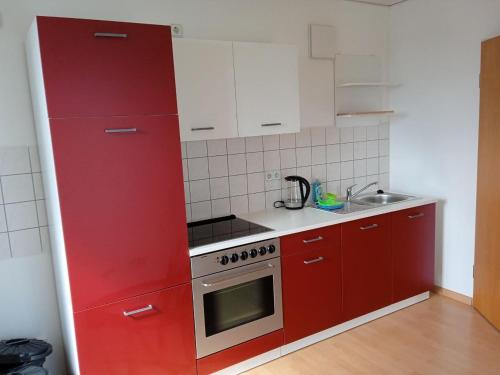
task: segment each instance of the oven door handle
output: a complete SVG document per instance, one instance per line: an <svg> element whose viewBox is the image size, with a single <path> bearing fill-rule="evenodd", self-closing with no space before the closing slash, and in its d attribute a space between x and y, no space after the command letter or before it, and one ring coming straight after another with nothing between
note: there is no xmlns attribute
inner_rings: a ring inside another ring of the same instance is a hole
<svg viewBox="0 0 500 375"><path fill-rule="evenodd" d="M243 276L247 276L247 275L255 273L264 271L274 267L274 265L270 263L269 263L264 267L259 268L251 271L238 274L232 277L226 278L218 278L213 280L212 282L208 281L203 281L201 282L202 286L206 287L210 287L227 282L228 281L234 280Z"/></svg>

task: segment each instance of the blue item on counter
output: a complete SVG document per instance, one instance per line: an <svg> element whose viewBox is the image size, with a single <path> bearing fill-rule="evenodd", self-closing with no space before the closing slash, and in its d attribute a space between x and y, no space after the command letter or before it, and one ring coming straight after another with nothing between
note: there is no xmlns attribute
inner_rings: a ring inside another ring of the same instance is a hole
<svg viewBox="0 0 500 375"><path fill-rule="evenodd" d="M322 189L321 182L317 180L315 180L312 184L311 188L312 192L312 198L314 203L315 203L323 198L323 193Z"/></svg>

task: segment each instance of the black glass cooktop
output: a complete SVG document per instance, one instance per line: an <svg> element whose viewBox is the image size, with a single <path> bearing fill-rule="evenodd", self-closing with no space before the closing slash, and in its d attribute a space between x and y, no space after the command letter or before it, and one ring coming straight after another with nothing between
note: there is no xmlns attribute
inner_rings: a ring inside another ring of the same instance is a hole
<svg viewBox="0 0 500 375"><path fill-rule="evenodd" d="M200 221L188 223L188 229L189 247L192 248L198 246L210 244L227 240L251 235L271 231L273 230L263 226L238 218L234 215L233 215L223 217Z"/></svg>

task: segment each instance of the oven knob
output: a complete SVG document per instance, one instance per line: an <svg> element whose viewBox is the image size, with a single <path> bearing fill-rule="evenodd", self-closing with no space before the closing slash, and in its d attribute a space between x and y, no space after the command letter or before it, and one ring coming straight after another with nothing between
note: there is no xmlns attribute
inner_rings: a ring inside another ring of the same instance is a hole
<svg viewBox="0 0 500 375"><path fill-rule="evenodd" d="M263 256L265 255L267 251L266 247L260 247L259 252L260 255Z"/></svg>
<svg viewBox="0 0 500 375"><path fill-rule="evenodd" d="M250 252L250 256L251 258L255 258L258 254L257 250L255 249L251 249Z"/></svg>
<svg viewBox="0 0 500 375"><path fill-rule="evenodd" d="M234 253L231 256L231 262L233 263L237 262L239 258L238 254Z"/></svg>
<svg viewBox="0 0 500 375"><path fill-rule="evenodd" d="M267 249L270 254L274 253L276 248L275 247L275 246L271 244L271 245L268 246L268 249Z"/></svg>
<svg viewBox="0 0 500 375"><path fill-rule="evenodd" d="M243 251L240 256L241 258L241 260L245 260L247 259L249 255L247 251Z"/></svg>
<svg viewBox="0 0 500 375"><path fill-rule="evenodd" d="M229 263L229 259L228 256L225 255L220 258L220 263L223 265L227 265Z"/></svg>

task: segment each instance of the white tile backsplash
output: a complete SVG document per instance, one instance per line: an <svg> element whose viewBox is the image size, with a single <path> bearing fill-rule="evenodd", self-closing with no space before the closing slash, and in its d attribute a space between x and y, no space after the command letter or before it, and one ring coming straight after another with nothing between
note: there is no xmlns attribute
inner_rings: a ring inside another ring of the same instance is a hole
<svg viewBox="0 0 500 375"><path fill-rule="evenodd" d="M324 128L312 128L311 131L311 145L314 146L318 146L325 145L326 143L326 129Z"/></svg>
<svg viewBox="0 0 500 375"><path fill-rule="evenodd" d="M221 156L215 156L209 157L209 173L210 177L219 177L228 176L228 157L225 155Z"/></svg>
<svg viewBox="0 0 500 375"><path fill-rule="evenodd" d="M192 203L206 201L211 199L209 179L202 180L196 180L190 182L190 202Z"/></svg>
<svg viewBox="0 0 500 375"><path fill-rule="evenodd" d="M322 145L318 145L320 146L314 146L312 147L311 160L312 165L325 164L326 164L326 146Z"/></svg>
<svg viewBox="0 0 500 375"><path fill-rule="evenodd" d="M29 152L29 146L20 146L18 147L6 147L0 149L0 176L18 174L29 173L33 172L31 170Z"/></svg>
<svg viewBox="0 0 500 375"><path fill-rule="evenodd" d="M279 137L280 146L278 147L281 149L289 149L294 148L296 147L295 138L295 134L293 133L289 133L291 134L281 134Z"/></svg>
<svg viewBox="0 0 500 375"><path fill-rule="evenodd" d="M389 139L389 127L384 125L379 127L347 128L319 128L303 129L300 133L217 140L187 143L185 179L190 181L185 186L191 189L186 207L188 220L197 220L225 215L231 212L235 214L273 207L274 202L282 199L286 191L285 176L295 174L304 177L310 181L317 179L325 184L324 189L333 193L343 195L346 187L355 183L359 185L371 179L389 181ZM265 180L266 172L280 170L281 180ZM195 150L200 147L201 151Z"/></svg>
<svg viewBox="0 0 500 375"><path fill-rule="evenodd" d="M227 139L227 152L228 154L232 154L245 153L245 138L233 138L231 139Z"/></svg>
<svg viewBox="0 0 500 375"><path fill-rule="evenodd" d="M38 227L38 218L35 201L28 202L7 204L6 203L5 208L8 232Z"/></svg>
<svg viewBox="0 0 500 375"><path fill-rule="evenodd" d="M229 175L234 175L245 174L247 170L246 167L246 154L235 154L233 155L229 155L228 158Z"/></svg>
<svg viewBox="0 0 500 375"><path fill-rule="evenodd" d="M248 193L247 180L247 175L238 175L234 176L230 176L229 178L230 194L231 197L236 196L244 195Z"/></svg>
<svg viewBox="0 0 500 375"><path fill-rule="evenodd" d="M246 145L246 151L247 153L263 151L263 140L261 136L256 136L254 137L248 137L245 139Z"/></svg>
<svg viewBox="0 0 500 375"><path fill-rule="evenodd" d="M277 150L279 149L279 135L269 135L267 136L263 136L263 147L264 151Z"/></svg>
<svg viewBox="0 0 500 375"><path fill-rule="evenodd" d="M0 147L0 260L14 257L40 254L42 250L42 232L45 251L50 251L50 242L48 238L47 218L38 149L36 146Z"/></svg>
<svg viewBox="0 0 500 375"><path fill-rule="evenodd" d="M13 232L9 232L9 236L12 254L15 257L33 255L40 254L42 250L40 232L39 228L31 228L33 229L21 230Z"/></svg>
<svg viewBox="0 0 500 375"><path fill-rule="evenodd" d="M226 139L218 139L216 140L211 140L207 141L207 144L208 156L213 156L226 155L227 153Z"/></svg>
<svg viewBox="0 0 500 375"><path fill-rule="evenodd" d="M191 142L187 142L187 157L190 158L194 158L205 157L208 155L207 150L207 142L205 141L189 141Z"/></svg>
<svg viewBox="0 0 500 375"><path fill-rule="evenodd" d="M217 199L229 197L229 181L228 177L220 177L222 178L218 178L210 179L210 186L211 198L213 199Z"/></svg>
<svg viewBox="0 0 500 375"><path fill-rule="evenodd" d="M247 173L263 172L264 168L264 156L263 152L251 152L246 154L247 164Z"/></svg>
<svg viewBox="0 0 500 375"><path fill-rule="evenodd" d="M291 168L296 167L296 152L294 148L290 149L286 149L280 150L280 164L282 169Z"/></svg>
<svg viewBox="0 0 500 375"><path fill-rule="evenodd" d="M35 196L32 175L31 173L27 174L13 175L8 176L4 176L0 178L2 186L3 196L4 203L13 203L34 200Z"/></svg>
<svg viewBox="0 0 500 375"><path fill-rule="evenodd" d="M208 158L204 157L205 158L199 158L187 159L188 163L188 170L189 180L194 180L205 179L209 177Z"/></svg>

